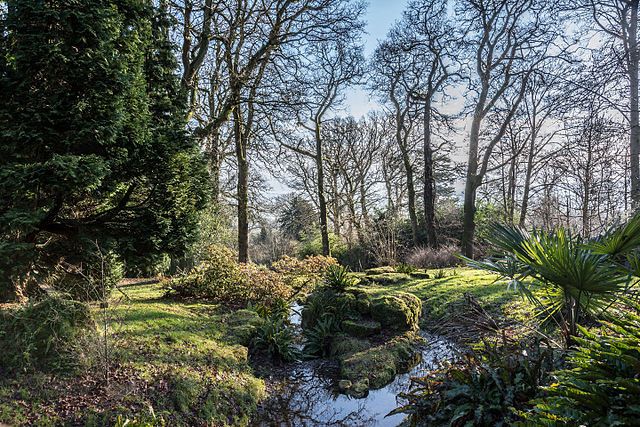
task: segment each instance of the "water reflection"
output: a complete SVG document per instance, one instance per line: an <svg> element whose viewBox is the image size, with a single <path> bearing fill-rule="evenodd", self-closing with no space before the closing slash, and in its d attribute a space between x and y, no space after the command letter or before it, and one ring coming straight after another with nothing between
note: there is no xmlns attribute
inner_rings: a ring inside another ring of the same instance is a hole
<svg viewBox="0 0 640 427"><path fill-rule="evenodd" d="M337 365L331 362L323 361L302 362L292 366L290 373L283 379L269 381L270 385L270 399L263 403L254 426L397 426L404 420L404 415L385 416L391 411L401 404L397 399L398 394L407 390L412 376L419 376L436 367L441 361L454 359L456 353L455 346L444 338L429 334L422 333L427 343L423 348L421 361L407 373L396 376L393 382L379 390L371 390L365 398L357 399L336 392Z"/></svg>

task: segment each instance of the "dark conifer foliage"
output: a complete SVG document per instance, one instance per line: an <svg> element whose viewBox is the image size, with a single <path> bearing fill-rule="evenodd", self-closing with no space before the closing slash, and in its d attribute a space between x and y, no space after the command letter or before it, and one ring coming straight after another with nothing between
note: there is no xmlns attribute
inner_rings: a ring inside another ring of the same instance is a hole
<svg viewBox="0 0 640 427"><path fill-rule="evenodd" d="M1 85L4 102L0 105L0 267L0 292L12 296L27 291L31 281L24 271L36 272L41 276L63 259L69 264L78 265L99 245L102 251L127 258L149 257L161 252L180 252L194 233L195 213L204 205L203 167L195 146L184 131L184 102L175 73L176 68L167 35L169 22L164 9L156 10L148 3L133 0L88 2L71 0L54 1L10 0L3 29Z"/></svg>

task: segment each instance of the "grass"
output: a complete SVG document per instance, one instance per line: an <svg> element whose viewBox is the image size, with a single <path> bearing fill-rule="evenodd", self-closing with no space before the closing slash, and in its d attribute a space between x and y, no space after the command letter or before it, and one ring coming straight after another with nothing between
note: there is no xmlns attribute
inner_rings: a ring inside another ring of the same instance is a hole
<svg viewBox="0 0 640 427"><path fill-rule="evenodd" d="M264 382L254 376L248 361L247 343L253 327L260 322L255 313L245 310L230 312L214 305L204 304L185 304L161 298L164 290L157 284L128 285L124 290L130 299L118 298L111 301L107 313L109 324L110 360L110 381L108 387L104 380L104 357L100 356L101 344L96 345L96 363L65 378L39 373L24 373L0 384L0 422L16 425L73 422L89 425L111 425L118 413L132 418L136 414L148 412L151 406L156 416L164 418L168 425L246 425L256 408L258 401L264 397ZM94 312L98 326L102 325L102 310L94 306Z"/></svg>
<svg viewBox="0 0 640 427"><path fill-rule="evenodd" d="M534 307L513 290L508 288L507 283L503 280L498 280L496 275L479 270L464 267L428 270L423 271L431 277L427 279L417 278L395 282L389 281L384 285L369 281L364 288L372 296L383 295L397 290L414 294L422 300L426 316L422 322L424 327L428 328L441 321L458 311L465 300L465 294L469 294L491 315L508 323L531 324Z"/></svg>

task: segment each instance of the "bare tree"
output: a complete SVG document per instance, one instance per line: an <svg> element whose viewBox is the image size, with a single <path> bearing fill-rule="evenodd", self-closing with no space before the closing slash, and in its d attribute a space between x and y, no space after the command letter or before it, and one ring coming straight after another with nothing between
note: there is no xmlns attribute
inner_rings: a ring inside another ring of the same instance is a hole
<svg viewBox="0 0 640 427"><path fill-rule="evenodd" d="M472 105L473 111L469 136L467 169L465 189L462 252L466 257L473 257L474 249L476 194L487 172L494 149L504 136L525 95L531 75L546 57L553 37L547 16L549 12L547 2L534 0L496 0L484 1L464 0L459 3L460 20L466 25L466 40L473 56L474 75L471 81L471 88L477 93ZM489 136L483 126L485 118L499 110L502 118Z"/></svg>
<svg viewBox="0 0 640 427"><path fill-rule="evenodd" d="M355 83L361 77L363 59L360 45L353 43L358 41L361 27L353 27L354 34L349 35L351 39L339 39L318 43L307 51L308 62L300 74L295 76L296 83L304 87L305 98L303 107L296 110L298 126L312 135L294 136L295 141L287 142L282 138L284 147L313 160L315 168L315 182L317 187L316 194L318 202L320 230L324 255L330 255L330 251L325 183L324 138L323 126L330 118L330 113L336 109L343 101L345 88Z"/></svg>

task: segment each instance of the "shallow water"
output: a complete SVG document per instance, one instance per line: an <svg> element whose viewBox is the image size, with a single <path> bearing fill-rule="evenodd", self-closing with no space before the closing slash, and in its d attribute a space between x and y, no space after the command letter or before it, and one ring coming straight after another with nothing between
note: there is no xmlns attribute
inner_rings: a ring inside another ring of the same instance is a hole
<svg viewBox="0 0 640 427"><path fill-rule="evenodd" d="M285 378L271 381L271 398L260 408L259 415L254 425L263 426L398 426L405 417L401 414L390 416L385 416L401 404L397 399L398 394L407 390L412 376L419 376L436 367L440 362L454 358L456 353L455 346L444 338L422 332L427 344L421 350L422 357L421 362L408 372L397 376L392 383L378 390L371 390L365 398L358 399L336 392L337 364L330 362L317 360L297 363L291 367L291 371Z"/></svg>

